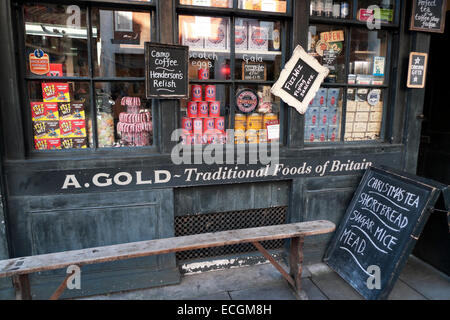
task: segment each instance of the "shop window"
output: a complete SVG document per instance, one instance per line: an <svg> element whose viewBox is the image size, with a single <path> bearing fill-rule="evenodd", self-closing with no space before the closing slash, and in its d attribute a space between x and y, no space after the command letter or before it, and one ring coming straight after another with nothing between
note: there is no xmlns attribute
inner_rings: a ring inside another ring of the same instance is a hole
<svg viewBox="0 0 450 320"><path fill-rule="evenodd" d="M310 23L308 35L308 53L329 69L329 73L322 86L311 103L305 115L305 142L310 143L368 141L382 141L384 137L383 132L389 86L389 69L390 49L395 28L395 1L384 0L346 1L311 0ZM347 19L347 23L337 23L337 19ZM377 28L372 27L377 24Z"/></svg>
<svg viewBox="0 0 450 320"><path fill-rule="evenodd" d="M232 8L233 4L233 0L180 0L180 4L182 5L201 6L211 7L228 8Z"/></svg>
<svg viewBox="0 0 450 320"><path fill-rule="evenodd" d="M240 9L251 10L262 11L273 12L286 13L287 11L287 1L273 0L239 0L238 3L238 8Z"/></svg>
<svg viewBox="0 0 450 320"><path fill-rule="evenodd" d="M144 43L151 40L151 23L153 6L144 11L142 5L135 9L119 5L136 1L117 2L117 8L99 8L88 5L32 4L23 5L25 75L28 111L30 110L30 121L33 150L51 150L149 146L153 144L153 125L151 100L145 99L145 68Z"/></svg>
<svg viewBox="0 0 450 320"><path fill-rule="evenodd" d="M184 131L183 142L189 144L230 143L242 144L280 141L280 116L282 108L282 102L270 93L270 88L278 77L283 66L283 58L282 21L268 21L252 19L184 15L180 15L178 20L179 32L179 43L189 46L189 59L190 97L181 102L182 123L180 124ZM212 130L219 137L210 137ZM230 33L233 26L234 38ZM204 134L202 139L198 134Z"/></svg>

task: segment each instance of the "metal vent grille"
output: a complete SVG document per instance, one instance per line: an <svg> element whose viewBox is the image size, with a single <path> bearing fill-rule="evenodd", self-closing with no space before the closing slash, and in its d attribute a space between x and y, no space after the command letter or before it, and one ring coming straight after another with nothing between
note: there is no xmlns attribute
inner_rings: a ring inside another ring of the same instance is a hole
<svg viewBox="0 0 450 320"><path fill-rule="evenodd" d="M175 236L180 236L222 231L282 224L286 223L287 206L270 208L216 213L181 216L175 217ZM257 250L251 243L245 244L231 245L220 247L191 250L177 253L177 260L187 260L241 253L253 252ZM262 243L266 249L280 249L283 245L283 240L262 241Z"/></svg>

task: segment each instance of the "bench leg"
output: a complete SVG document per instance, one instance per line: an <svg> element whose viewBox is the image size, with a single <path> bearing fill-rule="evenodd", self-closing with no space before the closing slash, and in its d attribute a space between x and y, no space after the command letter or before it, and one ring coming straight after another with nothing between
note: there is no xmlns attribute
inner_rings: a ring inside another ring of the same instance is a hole
<svg viewBox="0 0 450 320"><path fill-rule="evenodd" d="M58 300L67 287L67 282L72 275L75 273L73 272L72 274L68 274L65 278L61 284L50 298L49 300Z"/></svg>
<svg viewBox="0 0 450 320"><path fill-rule="evenodd" d="M16 294L16 300L32 300L30 285L28 273L23 275L19 275L15 276L12 277L15 290Z"/></svg>
<svg viewBox="0 0 450 320"><path fill-rule="evenodd" d="M291 239L290 256L289 254L290 275L294 280L296 293L299 299L303 300L307 300L308 298L306 294L301 287L301 277L303 269L303 253L304 237L295 237Z"/></svg>

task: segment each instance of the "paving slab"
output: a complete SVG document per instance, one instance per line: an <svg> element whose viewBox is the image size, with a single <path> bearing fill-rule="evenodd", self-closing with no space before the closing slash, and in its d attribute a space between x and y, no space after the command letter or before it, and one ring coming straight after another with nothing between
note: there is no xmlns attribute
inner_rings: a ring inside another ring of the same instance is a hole
<svg viewBox="0 0 450 320"><path fill-rule="evenodd" d="M402 271L399 277L402 280L411 287L428 299L435 300L450 300L450 278L441 272L417 258L411 255L405 267Z"/></svg>
<svg viewBox="0 0 450 320"><path fill-rule="evenodd" d="M218 293L196 297L190 298L193 300L198 300L202 301L211 300L223 301L227 300L231 300L231 298L228 292L220 292Z"/></svg>
<svg viewBox="0 0 450 320"><path fill-rule="evenodd" d="M427 298L409 286L404 282L400 279L398 279L393 288L388 298L388 300L427 300Z"/></svg>

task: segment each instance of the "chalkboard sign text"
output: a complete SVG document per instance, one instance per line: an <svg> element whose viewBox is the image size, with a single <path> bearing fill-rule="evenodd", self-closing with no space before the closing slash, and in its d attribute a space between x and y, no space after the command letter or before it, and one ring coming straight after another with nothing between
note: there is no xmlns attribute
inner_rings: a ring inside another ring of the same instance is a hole
<svg viewBox="0 0 450 320"><path fill-rule="evenodd" d="M390 171L371 167L367 170L327 251L325 261L342 277L348 282L363 296L367 299L383 299L387 297L408 257L430 213L429 209L437 199L438 189ZM376 288L367 285L373 274L371 270L375 265L380 271L380 286Z"/></svg>

